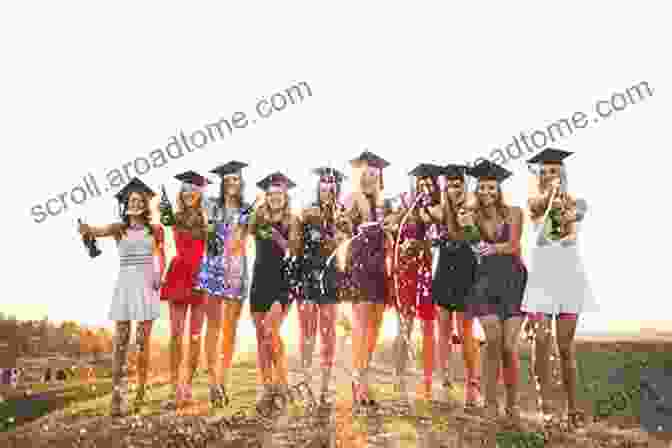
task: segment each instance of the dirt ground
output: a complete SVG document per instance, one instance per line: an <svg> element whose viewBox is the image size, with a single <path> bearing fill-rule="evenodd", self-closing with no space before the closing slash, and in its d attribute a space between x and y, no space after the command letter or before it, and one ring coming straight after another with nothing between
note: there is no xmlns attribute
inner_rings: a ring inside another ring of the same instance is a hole
<svg viewBox="0 0 672 448"><path fill-rule="evenodd" d="M83 446L112 447L169 446L214 447L252 446L331 447L460 447L494 446L496 434L504 431L504 427L489 425L480 418L464 414L459 405L451 408L442 405L446 398L436 377L433 402L412 399L410 409L400 410L398 398L392 390L391 349L389 344L382 344L373 361L376 397L383 411L353 416L350 389L351 346L347 343L339 347L335 370L336 395L332 403L315 409L311 414L298 405L289 406L264 424L249 417L239 422L234 430L222 428L220 417L208 413L206 403L207 391L204 376L195 385L195 396L200 402L194 406L191 413L200 415L179 416L172 410L145 416L136 415L120 419L113 419L105 415L69 415L59 410L5 433L0 433L0 447L62 447ZM643 447L670 446L666 435L653 438L643 431L636 416L609 418L601 423L591 423L592 407L590 403L581 403L589 419L585 427L570 433L558 426L542 447ZM672 353L672 337L653 340L592 338L577 341L576 348L578 353L642 353L655 354ZM521 404L525 426L530 432L540 428L536 411L537 396L532 384L525 382L521 385ZM254 401L255 366L250 363L245 374L250 385L246 390L241 384L238 395L248 397L250 402ZM290 358L290 383L300 383L297 359ZM319 359L316 354L313 363L312 389L317 392L319 381ZM462 391L464 376L456 369L458 390ZM166 354L155 352L158 364L165 365ZM103 410L109 401L108 395L101 400ZM420 371L411 371L416 379L420 378ZM558 387L556 399L561 402L561 392ZM511 446L500 440L498 447ZM455 399L462 400L464 395L460 392ZM502 387L500 403L504 400ZM231 409L228 416L238 409Z"/></svg>

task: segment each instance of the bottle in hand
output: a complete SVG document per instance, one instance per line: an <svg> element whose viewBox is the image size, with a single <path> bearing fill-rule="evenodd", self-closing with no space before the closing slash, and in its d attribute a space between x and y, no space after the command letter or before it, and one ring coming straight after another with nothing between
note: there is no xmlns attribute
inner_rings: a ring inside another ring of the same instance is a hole
<svg viewBox="0 0 672 448"><path fill-rule="evenodd" d="M89 235L83 234L82 239L84 245L87 249L90 257L95 258L103 253L98 247L96 239L93 235ZM81 219L78 219L78 224L82 225Z"/></svg>

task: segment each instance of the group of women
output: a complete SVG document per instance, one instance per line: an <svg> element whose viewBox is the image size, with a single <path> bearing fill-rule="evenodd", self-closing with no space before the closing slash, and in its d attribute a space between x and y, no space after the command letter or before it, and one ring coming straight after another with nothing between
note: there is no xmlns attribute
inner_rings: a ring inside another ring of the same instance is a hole
<svg viewBox="0 0 672 448"><path fill-rule="evenodd" d="M396 389L405 397L411 333L416 318L422 325L423 394L430 399L435 363L442 373L442 386L449 391L453 386L447 359L455 343L463 344L466 377L465 408L489 418L498 418L497 385L501 364L506 392L506 415L513 420L519 419L518 394L519 368L517 347L524 319L540 324L537 359L544 413L550 413L550 322L555 318L570 420L578 415L575 400L576 371L572 343L579 313L597 309L576 249L578 226L586 212L585 202L568 194L565 158L572 153L548 148L527 162L537 167L538 191L527 201L535 235L530 276L521 256L524 210L504 203L501 184L513 173L487 160L473 166L421 164L410 172L410 190L393 198L384 198L383 172L390 163L367 150L351 161L352 194L340 194L346 175L328 166L314 169L317 179L315 199L297 214L291 211L290 192L296 185L284 173L274 172L257 183L261 193L251 205L243 199L245 163L232 161L211 171L222 179L219 197L205 197L208 179L192 171L175 176L182 184L171 225L177 252L165 274L164 227L152 223L149 202L155 192L135 177L116 196L120 204L121 222L102 227L80 226L80 233L88 237L113 236L118 245L122 265L108 318L116 322L113 381L112 414L122 413L122 387L131 320L136 322L138 388L135 401L143 402L152 322L159 317L160 298L170 305L171 335L171 371L176 408L191 399L191 383L200 358L202 326L206 318L205 345L211 406L220 407L228 403L227 387L242 306L248 299L257 337L257 361L265 399L288 388L286 347L279 331L293 303L298 306L301 365L308 380L319 328L321 398L327 399L335 356L336 320L339 305L349 301L352 307L352 399L358 406L375 406L370 369L386 310L394 310L399 324L395 347ZM486 341L485 401L481 396L481 344L474 330L480 321ZM189 344L185 378L181 378L187 313L189 317ZM246 250L248 237L255 241L253 270L249 274ZM468 188L471 179L475 180L473 191Z"/></svg>

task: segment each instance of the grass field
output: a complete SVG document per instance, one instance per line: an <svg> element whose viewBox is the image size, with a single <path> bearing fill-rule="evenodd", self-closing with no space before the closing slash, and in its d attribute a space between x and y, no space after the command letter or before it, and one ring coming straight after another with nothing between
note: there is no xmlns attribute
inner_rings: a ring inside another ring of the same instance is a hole
<svg viewBox="0 0 672 448"><path fill-rule="evenodd" d="M597 409L596 403L608 401L615 393L625 391L639 385L639 372L642 366L661 368L672 364L672 351L669 344L653 344L627 345L612 342L607 344L577 343L578 384L578 399L581 406L591 416L601 412L609 426L637 429L639 425L639 400L630 400L624 408L608 411ZM96 390L92 390L89 384L77 382L67 384L58 391L46 391L43 386L35 386L32 399L9 399L0 405L0 430L11 431L18 427L52 411L62 410L64 420L73 421L93 417L103 417L108 414L111 386L109 378L101 378L95 383ZM344 380L336 385L337 396L332 410L338 438L349 441L355 446L363 445L371 433L393 434L401 447L413 447L418 443L419 431L418 418L427 418L435 432L453 431L461 425L452 415L420 401L415 402L413 416L390 416L377 418L352 416L350 383ZM241 411L249 415L253 414L257 393L257 374L254 354L242 355L231 371L231 407L212 413L208 408L207 376L201 373L194 380L194 396L197 404L185 410L185 414L231 417L235 413ZM138 410L138 415L151 417L165 414L162 405L171 391L164 378L156 377L154 386L148 391L148 403ZM535 394L528 377L529 354L522 352L521 357L521 405L529 412L534 412ZM392 384L385 383L375 386L376 397L384 406L393 406L398 400ZM305 409L298 405L291 405L287 410L288 419L298 421L307 418ZM619 369L624 369L623 380L610 382L608 377ZM504 448L513 443L511 437L499 435L499 448ZM455 398L461 400L463 396L462 384L458 383Z"/></svg>

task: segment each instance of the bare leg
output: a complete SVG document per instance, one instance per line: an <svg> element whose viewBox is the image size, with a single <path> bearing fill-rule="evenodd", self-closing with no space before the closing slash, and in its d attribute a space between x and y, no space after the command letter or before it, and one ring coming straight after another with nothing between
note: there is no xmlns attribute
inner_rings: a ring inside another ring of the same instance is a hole
<svg viewBox="0 0 672 448"><path fill-rule="evenodd" d="M424 394L426 399L431 399L432 395L433 372L434 366L434 355L436 342L434 332L435 320L422 320L423 340L423 356L424 378Z"/></svg>
<svg viewBox="0 0 672 448"><path fill-rule="evenodd" d="M367 365L368 349L368 344L367 340L368 332L368 314L367 303L352 303L353 325L352 331L353 365L353 400L357 402L363 399L366 378L364 378L364 371Z"/></svg>
<svg viewBox="0 0 672 448"><path fill-rule="evenodd" d="M481 388L481 347L480 342L476 337L474 325L475 323L474 319L464 319L464 313L457 313L457 320L462 323L463 358L465 363L466 377L465 400L467 406L478 406L482 403Z"/></svg>
<svg viewBox="0 0 672 448"><path fill-rule="evenodd" d="M368 344L368 349L367 368L368 368L377 345L383 321L385 308L385 304L376 303L368 304L369 308L369 322L367 342Z"/></svg>
<svg viewBox="0 0 672 448"><path fill-rule="evenodd" d="M331 371L335 356L336 334L336 328L337 304L326 304L320 306L319 312L320 338L321 349L320 353L322 374L321 379L321 392L324 397L328 391L328 388L331 376Z"/></svg>
<svg viewBox="0 0 672 448"><path fill-rule="evenodd" d="M220 357L221 361L221 369L217 377L217 382L225 392L229 378L228 375L232 362L235 350L236 335L243 305L241 301L233 300L226 300L223 305L221 353Z"/></svg>
<svg viewBox="0 0 672 448"><path fill-rule="evenodd" d="M301 364L305 381L309 381L310 377L309 369L312 365L312 360L314 348L314 344L317 336L317 330L318 308L314 303L300 302L298 305L299 331L300 329L299 340L299 348L301 356Z"/></svg>
<svg viewBox="0 0 672 448"><path fill-rule="evenodd" d="M128 346L130 338L130 331L131 329L129 321L117 321L116 326L113 363L112 372L112 378L113 390L111 404L111 416L119 416L121 413L121 407L125 392L125 388L127 357Z"/></svg>
<svg viewBox="0 0 672 448"><path fill-rule="evenodd" d="M190 327L189 332L190 336L189 355L189 361L185 385L185 399L191 399L191 388L193 380L201 358L201 336L205 311L204 305L190 305Z"/></svg>
<svg viewBox="0 0 672 448"><path fill-rule="evenodd" d="M451 386L453 378L451 378L448 364L452 350L453 317L451 312L443 308L439 308L439 335L438 339L439 363L442 372L443 380L443 386L447 387Z"/></svg>
<svg viewBox="0 0 672 448"><path fill-rule="evenodd" d="M552 327L552 320L540 313L534 316L533 325L538 323L535 333L535 372L539 380L540 390L542 401L542 413L547 414L551 414L551 390L552 382L551 367L552 339L551 335Z"/></svg>
<svg viewBox="0 0 672 448"><path fill-rule="evenodd" d="M522 327L523 317L510 317L503 322L503 370L504 382L506 389L506 405L507 415L512 419L512 423L516 425L520 424L520 411L518 403L519 371L520 366L519 361L518 349Z"/></svg>
<svg viewBox="0 0 672 448"><path fill-rule="evenodd" d="M269 331L265 326L266 313L260 312L253 313L253 320L255 325L257 341L257 351L258 367L261 373L262 384L266 393L270 392L272 385L272 360L273 354L272 339L269 335Z"/></svg>
<svg viewBox="0 0 672 448"><path fill-rule="evenodd" d="M207 323L205 345L206 355L208 367L208 379L209 385L214 387L217 383L218 353L218 343L222 328L222 300L217 297L208 297L205 306L205 310L207 318Z"/></svg>
<svg viewBox="0 0 672 448"><path fill-rule="evenodd" d="M576 360L574 342L575 333L578 319L566 318L560 318L556 321L557 329L557 338L561 364L563 381L567 395L568 412L571 414L577 412L576 401Z"/></svg>
<svg viewBox="0 0 672 448"><path fill-rule="evenodd" d="M180 373L180 368L183 356L183 345L186 314L187 312L187 306L183 304L171 302L169 306L171 329L170 352L170 369L171 381L174 387L176 404L182 399L181 394L181 388L179 387Z"/></svg>
<svg viewBox="0 0 672 448"><path fill-rule="evenodd" d="M137 357L137 383L138 387L136 395L136 401L141 402L144 400L148 374L148 370L150 358L151 340L151 333L153 321L149 320L136 323L136 340L138 356Z"/></svg>
<svg viewBox="0 0 672 448"><path fill-rule="evenodd" d="M486 370L485 393L487 412L487 416L491 418L497 417L499 413L499 409L497 399L497 375L502 357L504 336L501 322L496 315L488 315L488 316L479 317L486 337L486 357L487 355Z"/></svg>

